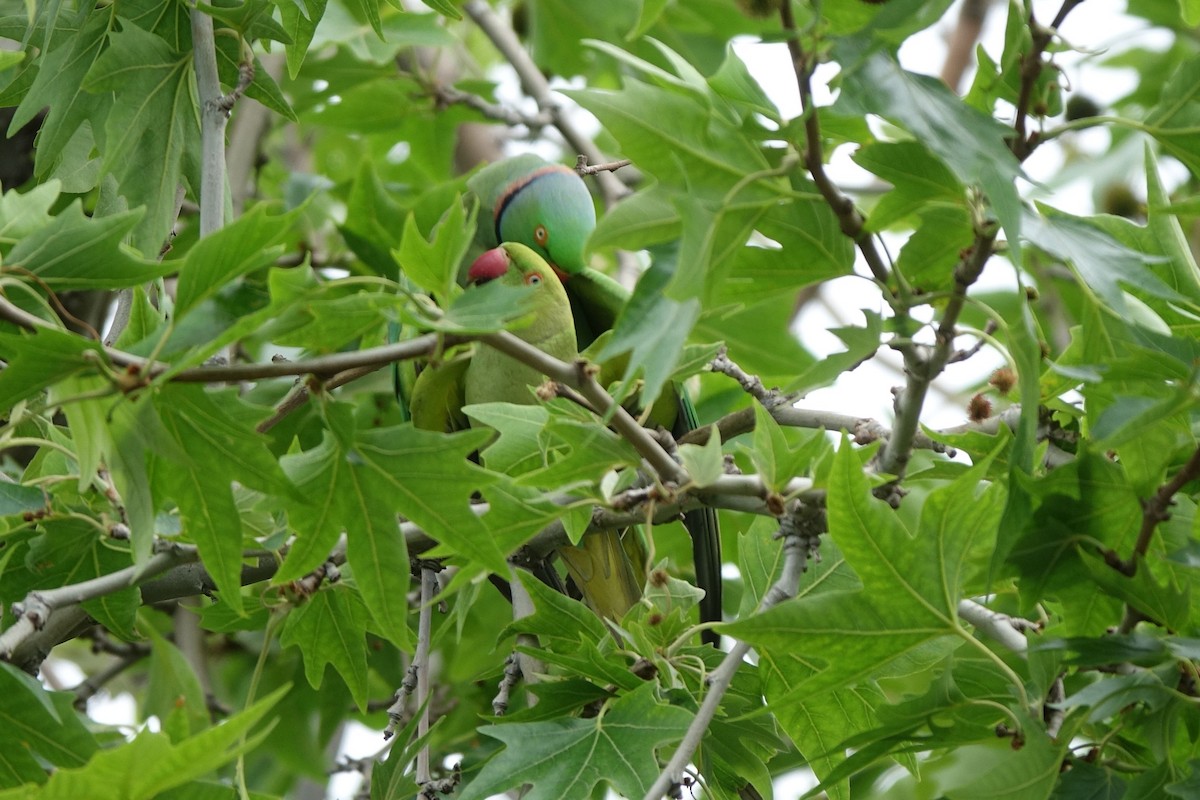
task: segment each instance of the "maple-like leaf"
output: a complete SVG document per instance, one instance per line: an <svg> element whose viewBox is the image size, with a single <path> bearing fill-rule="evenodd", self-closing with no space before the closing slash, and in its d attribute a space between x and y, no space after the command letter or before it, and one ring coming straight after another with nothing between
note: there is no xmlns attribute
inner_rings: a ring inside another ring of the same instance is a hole
<svg viewBox="0 0 1200 800"><path fill-rule="evenodd" d="M660 770L654 752L659 745L682 738L692 717L686 710L656 702L652 684L646 684L616 701L597 717L589 719L570 718L530 723L482 726L478 731L507 744L506 749L485 765L481 772L461 793L460 800L476 800L524 784L533 785L524 800L544 800L590 796L596 784L604 780L619 794L629 797L643 797Z"/></svg>

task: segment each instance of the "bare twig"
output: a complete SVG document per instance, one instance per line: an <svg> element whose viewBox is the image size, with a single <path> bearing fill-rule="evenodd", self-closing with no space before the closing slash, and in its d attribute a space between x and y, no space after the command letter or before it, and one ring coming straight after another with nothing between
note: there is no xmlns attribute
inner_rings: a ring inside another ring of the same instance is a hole
<svg viewBox="0 0 1200 800"><path fill-rule="evenodd" d="M1010 149L1017 158L1022 161L1029 156L1039 143L1039 134L1035 132L1027 134L1026 129L1034 89L1045 66L1042 57L1057 30L1071 11L1084 0L1064 0L1049 28L1041 26L1034 17L1032 5L1029 6L1028 26L1031 34L1031 49L1021 57L1020 74L1021 81L1016 104L1016 112L1013 126L1015 135L1010 141Z"/></svg>
<svg viewBox="0 0 1200 800"><path fill-rule="evenodd" d="M765 408L769 409L785 400L779 393L777 389L768 390L757 375L750 375L728 357L727 349L723 344L717 354L710 364L710 370L729 376L737 381L745 391L761 403Z"/></svg>
<svg viewBox="0 0 1200 800"><path fill-rule="evenodd" d="M99 692L110 682L149 654L150 650L148 645L141 644L133 647L102 670L89 677L70 691L76 695L72 705L78 710L84 711L89 700Z"/></svg>
<svg viewBox="0 0 1200 800"><path fill-rule="evenodd" d="M498 691L492 702L493 714L498 717L504 715L508 710L511 692L522 678L522 673L519 659L516 653L512 653L506 659L501 680L498 686Z"/></svg>
<svg viewBox="0 0 1200 800"><path fill-rule="evenodd" d="M765 407L779 425L835 431L844 429L853 436L856 444L863 445L882 440L887 440L891 433L890 429L874 418L864 417L817 409L806 409L786 404ZM755 425L754 408L746 408L725 416L715 423L722 442L754 430ZM954 456L956 450L932 439L919 430L914 433L914 447ZM680 437L679 444L705 444L709 437L712 426L705 426Z"/></svg>
<svg viewBox="0 0 1200 800"><path fill-rule="evenodd" d="M430 707L431 680L429 654L432 635L432 601L438 585L437 568L426 563L422 563L420 569L420 601L417 644L412 666L417 675L417 701L420 715L418 719L418 737L424 738L428 732L430 724ZM416 766L416 782L423 787L422 795L426 794L424 788L433 779L430 767L430 748L427 741L418 752Z"/></svg>
<svg viewBox="0 0 1200 800"><path fill-rule="evenodd" d="M698 747L738 669L751 648L747 642L739 641L707 679L708 690L692 722L672 757L645 795L645 800L658 800L680 784L684 770ZM761 598L758 611L762 612L796 595L810 553L816 548L818 540L812 531L806 530L798 519L800 506L795 506L790 514L781 519L779 533L782 540L783 564L780 577Z"/></svg>
<svg viewBox="0 0 1200 800"><path fill-rule="evenodd" d="M902 350L907 378L904 388L897 394L895 405L896 416L891 435L878 455L878 467L880 471L894 476L897 482L904 477L919 426L919 417L931 382L941 374L952 355L956 324L966 302L967 291L979 277L992 252L997 230L993 224L978 232L974 246L965 253L955 270L955 286L943 312L936 333L936 342L933 347L911 346Z"/></svg>
<svg viewBox="0 0 1200 800"><path fill-rule="evenodd" d="M535 608L532 599L518 575L519 568L510 564L510 582L513 616L514 622L534 614ZM546 673L545 664L530 654L516 652L518 667L526 683L531 684L538 682L538 676ZM525 633L518 633L516 637L517 644L528 649L537 648L539 644L536 635ZM530 695L530 704L536 703L536 695Z"/></svg>
<svg viewBox="0 0 1200 800"><path fill-rule="evenodd" d="M426 334L406 341L350 352L341 352L295 361L276 361L257 363L204 366L180 370L169 375L169 380L180 382L236 382L302 375L333 376L344 371L368 366L379 369L396 361L422 357L441 347L448 347L468 341L473 337L455 335ZM174 368L168 363L151 360L106 346L103 354L115 366L135 371L147 379L153 379L171 372ZM60 331L59 327L18 307L5 298L0 296L0 318L33 332L44 328Z"/></svg>
<svg viewBox="0 0 1200 800"><path fill-rule="evenodd" d="M958 602L957 613L961 618L1000 643L1007 649L1024 657L1028 649L1028 643L1022 631L1035 630L1039 627L1030 621L1012 617L992 610L974 600L964 599Z"/></svg>
<svg viewBox="0 0 1200 800"><path fill-rule="evenodd" d="M578 390L602 416L609 419L617 432L630 442L663 479L682 485L688 482L688 476L683 467L673 460L657 440L617 403L600 385L595 377L595 368L582 359L569 365L506 331L480 336L482 342L539 371L551 379Z"/></svg>
<svg viewBox="0 0 1200 800"><path fill-rule="evenodd" d="M594 165L589 165L587 156L582 154L577 156L576 164L574 168L577 174L582 176L591 175L606 171L612 172L623 167L630 166L633 162L629 159L623 159L606 163Z"/></svg>
<svg viewBox="0 0 1200 800"><path fill-rule="evenodd" d="M1142 521L1137 539L1132 553L1128 560L1120 563L1117 567L1120 572L1131 577L1136 574L1139 561L1146 555L1158 524L1170 519L1170 508L1174 503L1173 497L1189 482L1200 477L1200 448L1198 448L1171 480L1164 484L1148 499L1142 502L1143 511Z"/></svg>
<svg viewBox="0 0 1200 800"><path fill-rule="evenodd" d="M10 660L19 644L44 627L53 613L60 608L77 605L87 600L106 596L166 571L184 561L199 558L196 549L179 546L154 555L145 565L132 566L85 581L52 589L31 591L21 602L11 606L17 621L0 635L0 660Z"/></svg>
<svg viewBox="0 0 1200 800"><path fill-rule="evenodd" d="M199 194L200 208L200 235L207 235L221 228L224 222L225 185L226 175L224 133L228 118L228 110L220 105L223 98L219 83L212 17L193 5L190 13L193 45L193 57L201 110L201 185Z"/></svg>
<svg viewBox="0 0 1200 800"><path fill-rule="evenodd" d="M464 105L481 113L484 117L504 123L510 126L524 126L535 131L554 122L551 114L545 110L540 110L537 114L531 115L511 107L489 102L477 95L462 91L450 86L435 86L431 90L440 105Z"/></svg>
<svg viewBox="0 0 1200 800"><path fill-rule="evenodd" d="M853 201L841 191L825 171L819 118L813 100L811 82L813 59L802 47L790 2L782 2L780 6L781 23L787 38L787 43L798 87L805 125L805 142L804 163L820 192L837 217L842 232L854 241L873 275L887 296L889 274L871 233L865 230L863 217L855 207Z"/></svg>

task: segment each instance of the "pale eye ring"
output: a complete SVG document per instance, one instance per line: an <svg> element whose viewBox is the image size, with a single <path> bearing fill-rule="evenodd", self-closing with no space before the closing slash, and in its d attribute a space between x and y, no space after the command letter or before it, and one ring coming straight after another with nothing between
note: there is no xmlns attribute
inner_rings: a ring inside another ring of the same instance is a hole
<svg viewBox="0 0 1200 800"><path fill-rule="evenodd" d="M544 225L538 224L534 230L534 238L537 243L542 246L545 246L549 237L548 231Z"/></svg>
<svg viewBox="0 0 1200 800"><path fill-rule="evenodd" d="M536 272L530 272L525 278L525 282L527 285L534 286L539 285L543 279L540 273Z"/></svg>

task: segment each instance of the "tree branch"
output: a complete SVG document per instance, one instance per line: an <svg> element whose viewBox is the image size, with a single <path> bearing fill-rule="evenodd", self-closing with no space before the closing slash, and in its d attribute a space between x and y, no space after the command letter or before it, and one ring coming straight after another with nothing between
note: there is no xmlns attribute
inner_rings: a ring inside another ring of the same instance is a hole
<svg viewBox="0 0 1200 800"><path fill-rule="evenodd" d="M504 123L510 126L523 126L535 131L554 122L552 115L547 110L541 110L535 115L530 115L510 107L492 103L477 95L462 91L450 86L434 86L431 91L438 102L443 105L464 105L481 113L484 117Z"/></svg>
<svg viewBox="0 0 1200 800"><path fill-rule="evenodd" d="M684 737L669 761L645 795L645 800L658 800L678 786L684 770L694 754L713 719L721 701L739 667L751 648L748 643L739 641L726 655L719 666L707 678L708 691ZM783 565L780 577L763 596L756 611L760 613L796 595L810 552L814 552L819 540L816 533L805 529L804 524L799 518L800 505L796 505L789 514L780 520L779 536L782 540Z"/></svg>
<svg viewBox="0 0 1200 800"><path fill-rule="evenodd" d="M437 570L422 562L420 569L420 600L417 645L412 664L417 676L417 701L420 715L418 719L418 737L425 737L429 729L431 682L429 653L432 636L432 615L433 597L437 589ZM426 787L432 780L430 765L430 746L427 740L417 753L416 781L422 788L422 797L426 797Z"/></svg>
<svg viewBox="0 0 1200 800"><path fill-rule="evenodd" d="M200 235L205 236L223 227L226 193L225 150L224 133L228 118L228 110L222 106L222 96L218 74L212 17L193 5L190 12L193 47L193 58L200 104L201 130L201 184L199 193L200 213Z"/></svg>
<svg viewBox="0 0 1200 800"><path fill-rule="evenodd" d="M663 480L672 481L678 486L690 482L686 470L671 457L651 434L644 428L603 389L595 378L595 367L582 359L570 365L546 353L505 330L480 336L482 342L539 371L554 381L562 383L580 392L602 417L611 419L611 423L618 433L632 444Z"/></svg>
<svg viewBox="0 0 1200 800"><path fill-rule="evenodd" d="M1174 502L1173 497L1189 482L1200 476L1200 448L1199 447L1171 480L1161 486L1155 494L1142 503L1143 513L1140 529L1133 551L1129 559L1119 564L1117 570L1130 577L1135 576L1139 561L1145 557L1158 524L1170 518L1170 508Z"/></svg>
<svg viewBox="0 0 1200 800"><path fill-rule="evenodd" d="M864 227L865 220L855 207L853 201L840 190L825 171L819 119L812 95L811 80L813 60L803 51L791 6L790 0L784 0L780 5L781 24L787 37L787 44L799 92L805 130L805 150L803 160L818 189L837 218L842 232L854 241L873 275L886 295L890 293L888 287L889 273L872 236Z"/></svg>

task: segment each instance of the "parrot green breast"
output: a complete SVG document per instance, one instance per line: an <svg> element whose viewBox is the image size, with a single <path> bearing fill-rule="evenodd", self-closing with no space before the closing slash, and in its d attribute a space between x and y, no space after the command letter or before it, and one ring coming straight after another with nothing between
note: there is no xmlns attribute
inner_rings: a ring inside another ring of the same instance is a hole
<svg viewBox="0 0 1200 800"><path fill-rule="evenodd" d="M536 252L518 243L506 243L500 247L508 255L508 269L496 279L514 286L526 285L532 288L527 324L512 331L515 336L560 360L573 361L578 354L570 305L562 285L554 272ZM546 379L539 371L489 347L479 347L465 371L465 399L467 404L489 402L532 403L534 399L528 387L540 385Z"/></svg>

